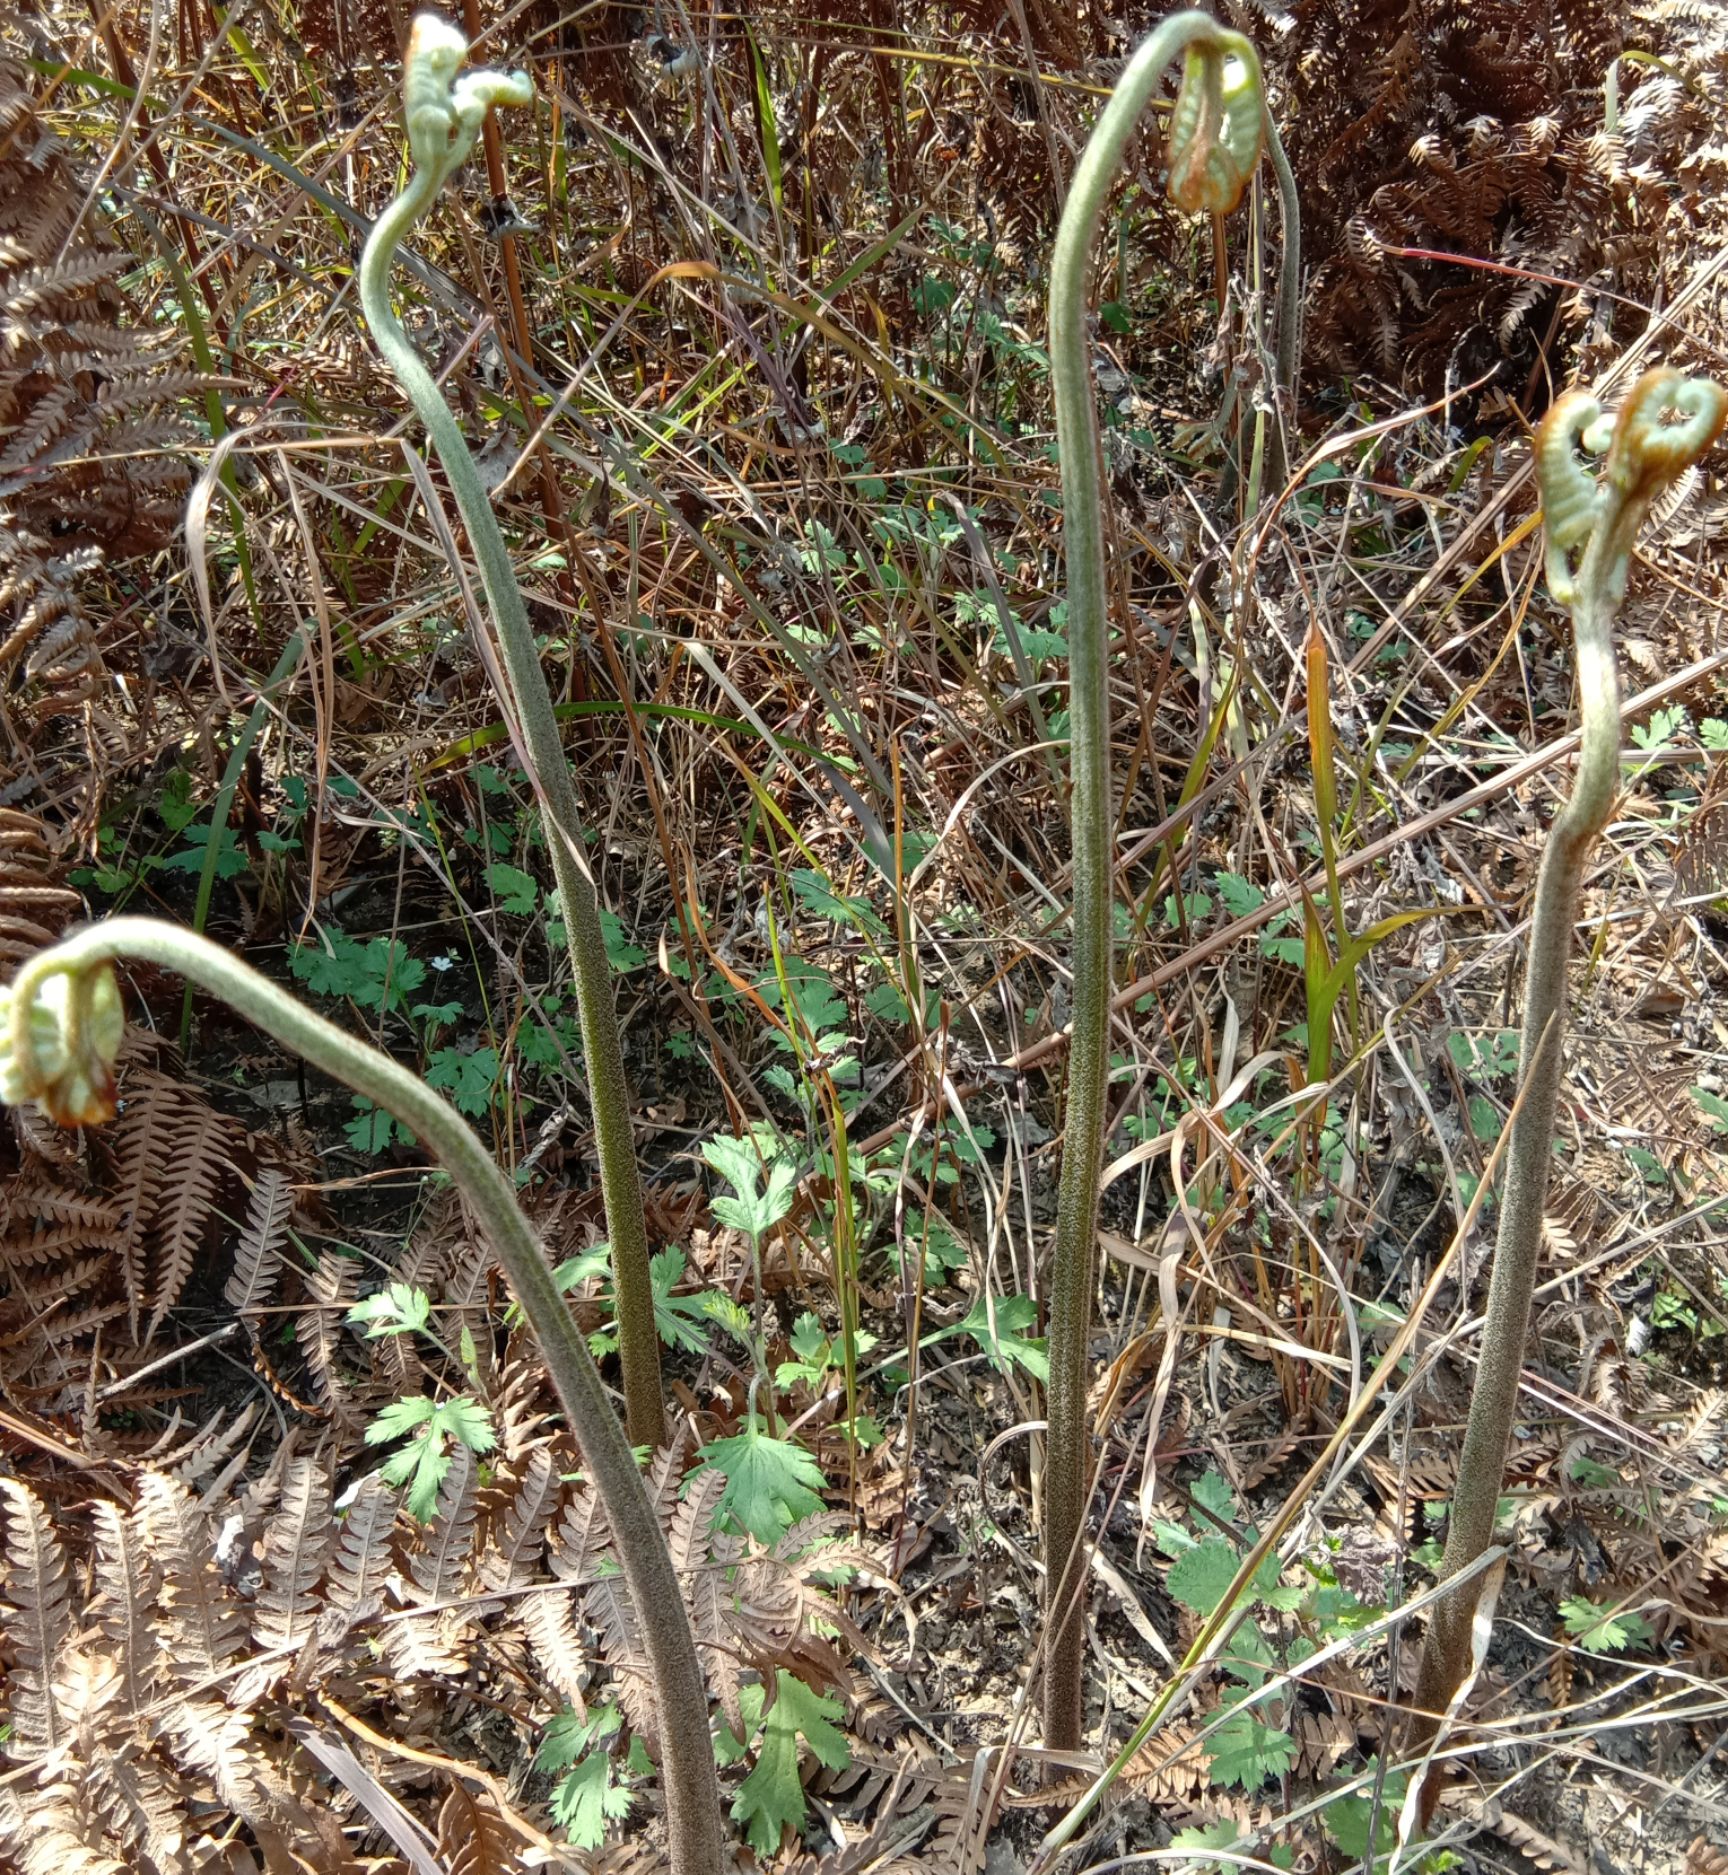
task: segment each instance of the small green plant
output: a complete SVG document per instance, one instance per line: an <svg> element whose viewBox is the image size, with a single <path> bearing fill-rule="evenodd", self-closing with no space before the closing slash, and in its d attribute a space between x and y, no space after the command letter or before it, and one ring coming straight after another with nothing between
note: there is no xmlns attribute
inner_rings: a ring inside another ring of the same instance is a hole
<svg viewBox="0 0 1728 1875"><path fill-rule="evenodd" d="M1559 1612L1568 1636L1589 1652L1616 1653L1648 1645L1653 1638L1653 1630L1648 1620L1637 1611L1605 1607L1581 1596L1574 1596L1559 1603Z"/></svg>
<svg viewBox="0 0 1728 1875"><path fill-rule="evenodd" d="M618 1766L608 1743L620 1734L623 1718L616 1704L609 1701L591 1708L585 1718L568 1710L548 1723L535 1758L535 1770L558 1777L550 1797L551 1814L578 1848L593 1851L603 1844L607 1823L627 1816L632 1804L631 1791L617 1779ZM646 1775L650 1768L640 1738L632 1738L627 1766L636 1776Z"/></svg>
<svg viewBox="0 0 1728 1875"><path fill-rule="evenodd" d="M676 1293L687 1269L687 1253L673 1245L650 1259L650 1278L657 1331L663 1344L698 1355L708 1352L710 1325L716 1322L731 1327L731 1299L711 1289L691 1296ZM588 1335L590 1349L597 1359L618 1349L620 1336L615 1285L612 1280L610 1245L600 1244L560 1263L554 1275L557 1284L566 1294L593 1277L602 1278L601 1299L612 1307L611 1317Z"/></svg>
<svg viewBox="0 0 1728 1875"><path fill-rule="evenodd" d="M1322 1648L1345 1649L1384 1630L1384 1606L1363 1600L1339 1583L1331 1549L1301 1560L1287 1583L1275 1556L1268 1556L1233 1602L1244 1613L1227 1650L1215 1658L1223 1683L1199 1744L1213 1788L1254 1796L1268 1780L1286 1778L1297 1765L1294 1679ZM1191 1487L1193 1514L1182 1523L1157 1521L1151 1535L1169 1562L1167 1585L1172 1598L1203 1618L1223 1614L1246 1550L1258 1540L1224 1478L1210 1471ZM1403 1771L1370 1765L1365 1770L1336 1772L1342 1783L1320 1806L1321 1824L1342 1855L1363 1862L1374 1834L1376 1871L1395 1845L1398 1808L1408 1781ZM1224 1817L1181 1833L1172 1846L1201 1851L1247 1850L1257 1839L1251 1826ZM1291 1866L1292 1851L1276 1844L1255 1851L1276 1867ZM1435 1875L1446 1863L1421 1859L1410 1864L1424 1875ZM1229 1861L1210 1864L1197 1857L1193 1866L1228 1868Z"/></svg>
<svg viewBox="0 0 1728 1875"><path fill-rule="evenodd" d="M1709 1121L1713 1132L1719 1135L1728 1135L1728 1100L1712 1090L1695 1085L1692 1090L1693 1098Z"/></svg>
<svg viewBox="0 0 1728 1875"><path fill-rule="evenodd" d="M737 1229L749 1239L753 1256L759 1259L762 1243L767 1234L792 1211L799 1177L789 1148L770 1124L759 1123L744 1136L711 1138L701 1146L703 1161L732 1187L729 1194L717 1194L710 1203L714 1215L721 1223Z"/></svg>
<svg viewBox="0 0 1728 1875"><path fill-rule="evenodd" d="M746 1685L739 1696L745 1730L742 1739L724 1730L715 1741L722 1763L741 1761L753 1739L757 1741L757 1761L734 1801L730 1815L744 1826L746 1839L761 1857L778 1853L785 1829L801 1830L806 1820L807 1805L800 1768L800 1739L823 1766L838 1771L850 1763L850 1749L838 1723L844 1715L840 1702L817 1693L796 1675L780 1668L772 1673L772 1703L767 1684Z"/></svg>
<svg viewBox="0 0 1728 1875"><path fill-rule="evenodd" d="M824 1509L820 1493L826 1482L817 1461L800 1445L771 1435L762 1428L758 1414L748 1413L744 1431L712 1441L698 1452L700 1464L721 1473L727 1481L716 1512L770 1548L796 1523Z"/></svg>
<svg viewBox="0 0 1728 1875"><path fill-rule="evenodd" d="M779 1362L775 1370L775 1383L782 1389L802 1384L814 1391L827 1387L830 1374L843 1370L844 1356L815 1312L807 1311L798 1317L788 1338L794 1358ZM868 1354L877 1344L877 1336L863 1330L857 1337L856 1350L859 1355Z"/></svg>
<svg viewBox="0 0 1728 1875"><path fill-rule="evenodd" d="M380 1445L407 1438L408 1444L385 1460L379 1472L390 1485L408 1487L404 1505L418 1522L429 1523L436 1513L439 1490L451 1466L451 1443L459 1443L479 1457L493 1450L496 1440L489 1411L469 1396L457 1396L436 1402L420 1395L389 1403L368 1425L365 1435L367 1444Z"/></svg>
<svg viewBox="0 0 1728 1875"><path fill-rule="evenodd" d="M752 1272L752 1352L759 1374L764 1373L764 1288L762 1254L764 1238L791 1213L796 1197L798 1174L790 1149L772 1125L761 1121L740 1137L715 1137L703 1143L702 1154L705 1163L731 1186L730 1194L716 1194L710 1202L715 1219L741 1232L749 1240Z"/></svg>
<svg viewBox="0 0 1728 1875"><path fill-rule="evenodd" d="M471 1330L463 1325L455 1351L447 1346L432 1327L432 1305L429 1293L416 1285L394 1280L383 1289L361 1298L349 1310L345 1319L348 1325L363 1330L368 1341L409 1335L421 1337L444 1357L461 1366L476 1384L480 1384L479 1364Z"/></svg>
<svg viewBox="0 0 1728 1875"><path fill-rule="evenodd" d="M411 954L399 938L379 936L364 942L328 926L296 946L289 954L290 973L315 995L345 998L363 1009L379 1013L409 1013L411 995L426 981L426 964Z"/></svg>

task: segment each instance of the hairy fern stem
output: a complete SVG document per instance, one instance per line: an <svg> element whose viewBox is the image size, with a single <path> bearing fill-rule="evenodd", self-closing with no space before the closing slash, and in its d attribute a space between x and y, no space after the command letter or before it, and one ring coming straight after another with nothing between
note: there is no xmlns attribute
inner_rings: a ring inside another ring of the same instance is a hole
<svg viewBox="0 0 1728 1875"><path fill-rule="evenodd" d="M1097 122L1072 180L1052 255L1048 334L1062 481L1067 562L1070 663L1073 1017L1057 1216L1050 1274L1048 1428L1043 1493L1043 1546L1046 1574L1044 1742L1057 1751L1078 1748L1083 1719L1083 1525L1091 1478L1086 1410L1087 1351L1105 1111L1111 988L1112 829L1108 688L1108 591L1101 442L1095 407L1088 317L1090 258L1105 202L1131 134L1173 58L1185 57L1184 78L1170 119L1170 198L1185 211L1224 214L1234 209L1259 158L1266 119L1259 62L1251 42L1195 10L1168 17L1135 51Z"/></svg>
<svg viewBox="0 0 1728 1875"><path fill-rule="evenodd" d="M1579 765L1573 791L1550 830L1539 874L1529 939L1518 1090L1478 1364L1440 1573L1443 1580L1467 1568L1487 1548L1492 1536L1515 1414L1540 1251L1566 1029L1566 973L1580 890L1589 855L1607 820L1619 782L1620 708L1612 626L1624 593L1636 536L1653 503L1714 441L1728 413L1728 396L1715 384L1658 368L1639 379L1614 420L1586 392L1570 391L1557 400L1537 431L1536 463L1544 507L1549 585L1555 600L1572 608L1582 721ZM1416 1697L1420 1737L1431 1739L1468 1671L1479 1577L1437 1601L1425 1637ZM1607 456L1601 484L1578 461L1579 446Z"/></svg>
<svg viewBox="0 0 1728 1875"><path fill-rule="evenodd" d="M415 167L406 188L381 213L363 249L359 273L361 301L374 341L422 421L449 482L473 549L494 622L509 695L500 700L516 720L539 798L567 934L595 1127L597 1156L616 1288L624 1394L631 1438L655 1448L665 1439L663 1393L642 1194L630 1118L630 1099L596 892L582 843L581 814L534 635L500 526L460 427L389 303L388 278L394 253L466 158L492 104L531 102L532 88L526 74L478 71L457 76L468 43L460 32L432 14L420 14L414 23L406 59L403 90L407 136Z"/></svg>
<svg viewBox="0 0 1728 1875"><path fill-rule="evenodd" d="M510 1182L465 1120L416 1074L315 1013L220 946L161 920L118 916L65 938L26 961L0 999L0 1100L37 1102L62 1123L78 1118L66 1094L97 1090L80 1111L97 1118L122 1035L112 964L117 958L153 963L180 973L308 1062L395 1117L416 1135L450 1176L496 1253L535 1336L613 1532L626 1584L638 1613L660 1711L665 1792L675 1875L721 1875L720 1795L710 1737L707 1697L677 1575L626 1434Z"/></svg>

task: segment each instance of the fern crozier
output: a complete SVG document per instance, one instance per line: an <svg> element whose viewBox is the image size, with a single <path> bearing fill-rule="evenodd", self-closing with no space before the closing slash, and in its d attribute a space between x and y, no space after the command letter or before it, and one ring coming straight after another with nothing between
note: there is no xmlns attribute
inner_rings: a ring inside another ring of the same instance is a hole
<svg viewBox="0 0 1728 1875"><path fill-rule="evenodd" d="M35 1103L54 1124L64 1127L95 1125L112 1118L116 1109L115 1066L124 1032L124 1016L113 968L103 962L80 971L63 971L50 976L33 998L15 998L9 989L0 989L0 1104L14 1106Z"/></svg>

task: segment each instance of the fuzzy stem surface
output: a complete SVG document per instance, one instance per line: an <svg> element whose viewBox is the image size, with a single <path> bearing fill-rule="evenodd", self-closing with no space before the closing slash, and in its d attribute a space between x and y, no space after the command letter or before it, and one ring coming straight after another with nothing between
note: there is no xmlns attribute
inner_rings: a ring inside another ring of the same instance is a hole
<svg viewBox="0 0 1728 1875"><path fill-rule="evenodd" d="M422 15L410 41L404 88L410 145L417 162L407 187L381 213L363 249L359 273L360 298L374 341L425 426L465 524L496 629L501 660L542 807L554 877L564 914L596 1137L596 1149L615 1286L626 1415L632 1441L656 1448L665 1440L663 1392L643 1201L630 1118L630 1097L597 896L585 857L580 809L535 639L502 531L459 425L391 306L387 280L394 254L470 150L485 111L451 102L481 74L450 83L466 41L443 23ZM529 94L525 77L515 91L493 86L506 101L525 102ZM441 53L448 72L433 65Z"/></svg>
<svg viewBox="0 0 1728 1875"><path fill-rule="evenodd" d="M189 931L150 918L117 917L73 934L31 958L17 973L11 989L12 1060L27 1065L35 1054L30 1015L44 984L58 974L85 982L103 965L122 958L172 969L224 1003L281 1044L408 1126L448 1173L492 1245L539 1344L549 1376L568 1416L617 1544L619 1562L640 1623L660 1711L664 1780L674 1868L681 1875L721 1875L720 1800L710 1736L707 1697L677 1575L631 1448L568 1304L557 1288L540 1244L516 1201L514 1187L461 1116L417 1075L304 1006L225 949Z"/></svg>
<svg viewBox="0 0 1728 1875"><path fill-rule="evenodd" d="M1299 385L1302 259L1300 204L1296 180L1268 104L1264 121L1265 139L1279 193L1281 254L1276 344L1276 369L1278 400L1278 422L1274 425L1268 462L1269 480L1277 487L1287 478L1289 463L1288 440L1295 439Z"/></svg>
<svg viewBox="0 0 1728 1875"><path fill-rule="evenodd" d="M1063 1146L1050 1281L1048 1423L1043 1505L1047 1649L1043 1705L1045 1745L1058 1751L1078 1748L1083 1718L1083 1524L1090 1482L1086 1379L1099 1181L1104 1141L1111 976L1112 827L1108 691L1108 597L1101 442L1096 415L1087 317L1091 253L1107 196L1130 137L1170 62L1195 45L1223 54L1247 45L1198 10L1166 18L1136 50L1103 109L1073 176L1052 253L1048 332L1063 495L1070 639L1071 827L1073 882L1072 1025Z"/></svg>
<svg viewBox="0 0 1728 1875"><path fill-rule="evenodd" d="M1637 533L1653 501L1714 441L1728 412L1728 397L1715 385L1659 368L1632 387L1613 429L1603 486L1599 491L1572 456L1576 441L1600 434L1604 421L1595 402L1577 391L1558 399L1538 432L1537 453L1548 534L1550 586L1573 613L1581 720L1580 758L1573 791L1552 825L1540 867L1529 940L1518 1091L1478 1361L1440 1574L1443 1580L1469 1567L1490 1543L1512 1434L1539 1258L1564 1052L1567 968L1581 887L1589 855L1608 818L1619 783L1620 703L1612 628L1624 591ZM1425 1637L1416 1693L1419 1739L1430 1739L1467 1673L1480 1582L1474 1580L1436 1602ZM1579 544L1585 551L1574 578L1565 555Z"/></svg>

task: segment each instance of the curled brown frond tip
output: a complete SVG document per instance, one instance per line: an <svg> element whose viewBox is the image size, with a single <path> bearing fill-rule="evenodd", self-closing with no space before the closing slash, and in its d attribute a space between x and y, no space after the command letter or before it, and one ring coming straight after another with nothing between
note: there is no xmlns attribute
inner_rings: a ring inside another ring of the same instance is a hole
<svg viewBox="0 0 1728 1875"><path fill-rule="evenodd" d="M1699 459L1718 437L1728 416L1728 393L1711 379L1687 377L1673 368L1656 368L1641 376L1619 411L1607 465L1609 479L1629 498L1645 506Z"/></svg>
<svg viewBox="0 0 1728 1875"><path fill-rule="evenodd" d="M1170 122L1168 196L1183 212L1225 215L1235 210L1259 161L1264 141L1264 109L1260 64L1252 43L1240 35L1220 30L1215 39L1199 39L1186 49L1183 76Z"/></svg>

